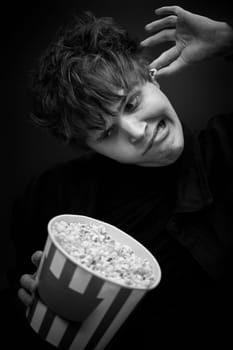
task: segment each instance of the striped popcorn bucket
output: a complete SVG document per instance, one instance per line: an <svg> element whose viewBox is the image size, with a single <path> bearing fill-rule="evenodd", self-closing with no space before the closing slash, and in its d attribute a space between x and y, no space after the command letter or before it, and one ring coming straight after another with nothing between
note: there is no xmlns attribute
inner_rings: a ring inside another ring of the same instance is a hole
<svg viewBox="0 0 233 350"><path fill-rule="evenodd" d="M63 214L52 218L48 224L48 235L37 276L39 282L38 291L35 296L33 304L27 311L27 318L30 325L44 340L61 349L74 350L100 350L104 349L146 293L158 285L161 278L161 271L158 263L154 256L141 244L133 238L116 227L96 219L84 216ZM148 259L151 264L155 278L153 285L149 288L133 288L108 280L90 269L78 264L54 239L51 228L53 224L62 220L69 223L93 224L103 226L113 239L132 248L137 256Z"/></svg>

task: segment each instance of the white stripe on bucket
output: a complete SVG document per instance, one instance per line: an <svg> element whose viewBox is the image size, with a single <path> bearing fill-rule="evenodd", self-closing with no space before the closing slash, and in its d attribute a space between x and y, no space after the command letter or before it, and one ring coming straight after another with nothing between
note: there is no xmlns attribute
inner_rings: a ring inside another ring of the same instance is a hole
<svg viewBox="0 0 233 350"><path fill-rule="evenodd" d="M56 250L56 251L52 260L50 267L51 272L59 279L66 261L66 258L58 251L60 250Z"/></svg>
<svg viewBox="0 0 233 350"><path fill-rule="evenodd" d="M46 244L44 250L44 254L47 258L52 242L51 239L48 235L47 241L46 239Z"/></svg>
<svg viewBox="0 0 233 350"><path fill-rule="evenodd" d="M107 282L104 282L102 287L97 297L103 300L98 306L88 317L84 322L78 332L69 350L83 350L86 346L89 341L105 315L115 298L119 291L121 287L112 284Z"/></svg>
<svg viewBox="0 0 233 350"><path fill-rule="evenodd" d="M31 327L37 332L38 332L43 321L45 315L47 311L47 307L38 300L33 315L31 322Z"/></svg>
<svg viewBox="0 0 233 350"><path fill-rule="evenodd" d="M46 339L47 341L51 343L55 346L58 346L64 334L68 327L68 323L64 320L57 316L56 316L51 326L47 336Z"/></svg>
<svg viewBox="0 0 233 350"><path fill-rule="evenodd" d="M43 254L41 259L40 264L37 271L36 278L35 280L38 282L39 281L41 272L43 265L45 257L47 257L49 253L50 247L51 249L52 242L50 238L51 237L48 237L46 243Z"/></svg>
<svg viewBox="0 0 233 350"><path fill-rule="evenodd" d="M77 267L74 273L70 282L69 287L70 288L75 291L82 294L84 293L92 277L92 275L88 273L84 270L79 267Z"/></svg>
<svg viewBox="0 0 233 350"><path fill-rule="evenodd" d="M135 307L136 305L141 299L144 295L146 291L144 290L132 290L131 294L130 295L121 309L118 313L100 341L95 348L95 350L102 350L109 342L112 338L117 332L121 325L123 325L126 319Z"/></svg>

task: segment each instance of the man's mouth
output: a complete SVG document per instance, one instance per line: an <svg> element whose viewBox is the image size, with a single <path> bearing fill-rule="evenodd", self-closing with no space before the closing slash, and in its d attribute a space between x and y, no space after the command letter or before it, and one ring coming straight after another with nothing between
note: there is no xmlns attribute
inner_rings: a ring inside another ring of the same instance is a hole
<svg viewBox="0 0 233 350"><path fill-rule="evenodd" d="M144 149L143 155L147 153L151 148L152 147L154 142L158 142L162 140L166 135L167 134L167 130L164 129L167 129L167 122L163 119L161 119L155 127L151 138L147 145L145 151Z"/></svg>

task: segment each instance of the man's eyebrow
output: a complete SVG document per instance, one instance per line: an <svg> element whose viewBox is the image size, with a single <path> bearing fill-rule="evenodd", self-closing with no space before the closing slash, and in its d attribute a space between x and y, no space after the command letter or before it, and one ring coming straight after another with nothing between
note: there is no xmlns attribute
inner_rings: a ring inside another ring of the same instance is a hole
<svg viewBox="0 0 233 350"><path fill-rule="evenodd" d="M120 112L122 110L123 106L128 98L128 94L126 95L124 95L121 99L118 107L117 108L117 112Z"/></svg>
<svg viewBox="0 0 233 350"><path fill-rule="evenodd" d="M139 86L136 87L131 90L131 91L121 97L123 98L121 99L118 107L117 108L117 112L121 111L124 105L127 101L128 100L139 93L141 89L140 88Z"/></svg>

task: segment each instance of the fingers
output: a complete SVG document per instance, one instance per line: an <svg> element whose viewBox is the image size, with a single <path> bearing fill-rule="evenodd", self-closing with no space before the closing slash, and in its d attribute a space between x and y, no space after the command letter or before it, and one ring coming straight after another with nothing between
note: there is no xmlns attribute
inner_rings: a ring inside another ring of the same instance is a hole
<svg viewBox="0 0 233 350"><path fill-rule="evenodd" d="M177 16L172 15L161 19L156 20L146 25L145 28L148 31L158 32L164 29L172 27L175 27L177 22Z"/></svg>
<svg viewBox="0 0 233 350"><path fill-rule="evenodd" d="M154 46L156 44L162 43L168 41L175 41L175 29L166 29L162 31L147 38L141 42L141 46L146 47L150 46Z"/></svg>
<svg viewBox="0 0 233 350"><path fill-rule="evenodd" d="M18 297L25 306L28 307L32 304L33 300L33 295L28 294L23 288L20 288L18 291Z"/></svg>
<svg viewBox="0 0 233 350"><path fill-rule="evenodd" d="M159 8L155 10L156 15L160 16L164 16L167 15L165 16L172 14L178 15L183 9L181 7L177 6L165 6L160 8Z"/></svg>
<svg viewBox="0 0 233 350"><path fill-rule="evenodd" d="M158 70L169 65L178 58L180 53L177 48L176 46L171 47L171 48L164 52L156 59L150 64L150 68L155 68Z"/></svg>
<svg viewBox="0 0 233 350"><path fill-rule="evenodd" d="M27 307L31 305L33 301L34 295L35 292L38 286L38 281L36 278L37 274L37 270L33 275L28 274L24 274L20 279L20 283L21 287L18 291L18 296L22 303ZM42 251L37 251L32 255L31 260L36 267L38 267L40 263L43 253Z"/></svg>
<svg viewBox="0 0 233 350"><path fill-rule="evenodd" d="M33 277L33 275L26 274L21 277L20 282L22 289L21 287L18 291L18 296L22 303L27 307L31 305L33 301L34 297L34 293L38 285L38 283Z"/></svg>
<svg viewBox="0 0 233 350"><path fill-rule="evenodd" d="M178 59L174 61L169 65L165 67L162 68L158 71L156 76L159 78L163 76L163 77L166 76L171 75L178 72L178 71L182 69L183 70L186 65L187 67L187 64L179 57Z"/></svg>
<svg viewBox="0 0 233 350"><path fill-rule="evenodd" d="M22 287L31 293L34 293L38 285L38 282L35 280L33 275L25 274L20 278L20 283Z"/></svg>
<svg viewBox="0 0 233 350"><path fill-rule="evenodd" d="M38 267L40 263L43 253L42 251L37 251L32 255L31 260L36 267Z"/></svg>

